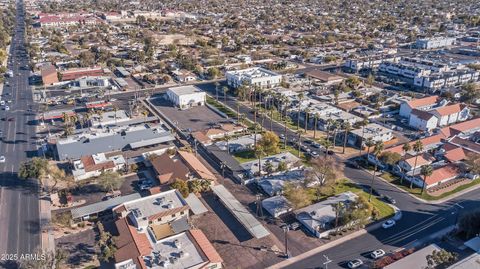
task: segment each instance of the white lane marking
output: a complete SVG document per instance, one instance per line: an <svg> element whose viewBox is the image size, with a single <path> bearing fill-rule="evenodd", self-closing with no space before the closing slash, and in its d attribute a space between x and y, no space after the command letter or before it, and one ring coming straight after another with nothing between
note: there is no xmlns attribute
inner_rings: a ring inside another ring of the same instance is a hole
<svg viewBox="0 0 480 269"><path fill-rule="evenodd" d="M17 125L17 121L14 122L14 126L13 141L13 152L15 152L16 142L16 133Z"/></svg>
<svg viewBox="0 0 480 269"><path fill-rule="evenodd" d="M455 203L454 205L460 207L462 209L464 209L464 206L460 205L459 203Z"/></svg>

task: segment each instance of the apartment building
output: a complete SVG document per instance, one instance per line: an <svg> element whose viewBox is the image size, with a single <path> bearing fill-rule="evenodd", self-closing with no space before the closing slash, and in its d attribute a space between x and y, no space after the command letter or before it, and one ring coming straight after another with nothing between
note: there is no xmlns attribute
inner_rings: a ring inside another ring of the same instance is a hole
<svg viewBox="0 0 480 269"><path fill-rule="evenodd" d="M241 70L227 71L225 75L228 85L234 88L237 88L244 84L261 88L273 88L279 86L282 80L282 76L272 71L259 67L250 68Z"/></svg>

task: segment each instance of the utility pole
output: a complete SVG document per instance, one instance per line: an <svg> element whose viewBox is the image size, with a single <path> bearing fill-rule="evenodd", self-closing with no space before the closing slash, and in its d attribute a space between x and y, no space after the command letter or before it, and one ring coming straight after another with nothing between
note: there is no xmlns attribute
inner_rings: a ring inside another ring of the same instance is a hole
<svg viewBox="0 0 480 269"><path fill-rule="evenodd" d="M325 264L325 269L328 269L328 264L332 262L332 260L331 260L325 255L323 255L326 260L323 264L324 266Z"/></svg>

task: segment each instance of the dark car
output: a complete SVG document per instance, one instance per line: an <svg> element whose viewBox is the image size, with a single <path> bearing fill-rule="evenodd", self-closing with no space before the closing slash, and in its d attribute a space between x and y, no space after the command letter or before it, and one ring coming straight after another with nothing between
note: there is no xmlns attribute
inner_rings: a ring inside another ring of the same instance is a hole
<svg viewBox="0 0 480 269"><path fill-rule="evenodd" d="M376 196L380 196L380 194L376 189L372 188L371 190L369 188L368 191L369 193L371 191L372 195Z"/></svg>
<svg viewBox="0 0 480 269"><path fill-rule="evenodd" d="M392 204L396 204L396 200L391 197L387 195L386 195L383 197L386 202L387 200L387 202Z"/></svg>
<svg viewBox="0 0 480 269"><path fill-rule="evenodd" d="M360 166L357 162L356 160L348 160L346 163L348 167L355 168L355 169L359 169L360 167Z"/></svg>

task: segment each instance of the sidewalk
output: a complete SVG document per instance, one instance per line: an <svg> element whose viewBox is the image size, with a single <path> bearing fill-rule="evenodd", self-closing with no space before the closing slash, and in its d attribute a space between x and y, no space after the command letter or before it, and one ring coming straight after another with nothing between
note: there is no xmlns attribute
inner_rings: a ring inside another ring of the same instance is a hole
<svg viewBox="0 0 480 269"><path fill-rule="evenodd" d="M40 245L42 250L46 252L54 252L55 250L54 237L52 229L50 224L51 220L51 214L50 201L44 198L44 199L40 198L39 202L40 218L41 243Z"/></svg>

